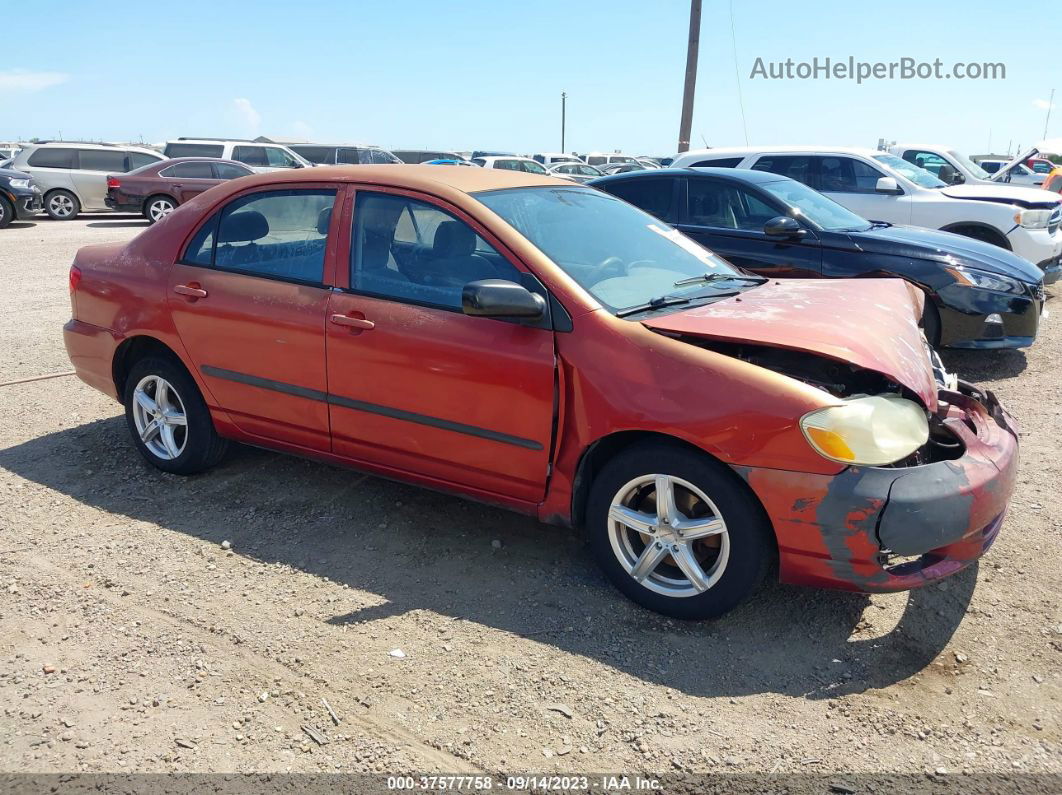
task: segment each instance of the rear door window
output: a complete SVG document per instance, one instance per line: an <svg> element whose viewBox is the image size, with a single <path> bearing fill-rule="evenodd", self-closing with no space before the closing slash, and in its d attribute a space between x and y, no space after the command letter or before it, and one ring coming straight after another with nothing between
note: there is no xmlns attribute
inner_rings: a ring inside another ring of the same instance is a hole
<svg viewBox="0 0 1062 795"><path fill-rule="evenodd" d="M118 150L105 150L83 149L78 151L78 169L85 170L117 173L123 173L128 170L125 152Z"/></svg>
<svg viewBox="0 0 1062 795"><path fill-rule="evenodd" d="M190 157L214 157L219 158L223 156L224 152L224 146L220 144L211 144L189 143L178 142L176 143L168 143L164 150L165 156L169 158Z"/></svg>
<svg viewBox="0 0 1062 795"><path fill-rule="evenodd" d="M212 163L216 179L228 180L246 176L253 173L250 169L229 163Z"/></svg>
<svg viewBox="0 0 1062 795"><path fill-rule="evenodd" d="M237 146L234 148L233 159L253 167L268 167L269 163L266 153L265 147L257 146Z"/></svg>
<svg viewBox="0 0 1062 795"><path fill-rule="evenodd" d="M336 151L334 147L311 146L293 146L292 150L310 162L321 165L330 164L335 163L335 153Z"/></svg>
<svg viewBox="0 0 1062 795"><path fill-rule="evenodd" d="M766 155L759 158L752 167L753 170L765 171L782 175L803 183L817 189L817 181L814 171L814 158L806 155Z"/></svg>
<svg viewBox="0 0 1062 795"><path fill-rule="evenodd" d="M210 162L188 162L176 164L160 172L160 176L175 178L196 179L213 179L214 177Z"/></svg>
<svg viewBox="0 0 1062 795"><path fill-rule="evenodd" d="M323 282L323 265L329 225L336 194L335 190L319 189L296 189L249 194L234 200L222 210L215 232L209 223L200 230L190 244L182 261L191 264L212 265L218 269L275 279L318 285Z"/></svg>
<svg viewBox="0 0 1062 795"><path fill-rule="evenodd" d="M669 223L678 223L678 217L674 204L674 180L670 178L634 178L605 186L608 192Z"/></svg>
<svg viewBox="0 0 1062 795"><path fill-rule="evenodd" d="M44 168L71 169L76 167L75 156L75 150L67 148L40 148L33 152L27 161L29 166Z"/></svg>

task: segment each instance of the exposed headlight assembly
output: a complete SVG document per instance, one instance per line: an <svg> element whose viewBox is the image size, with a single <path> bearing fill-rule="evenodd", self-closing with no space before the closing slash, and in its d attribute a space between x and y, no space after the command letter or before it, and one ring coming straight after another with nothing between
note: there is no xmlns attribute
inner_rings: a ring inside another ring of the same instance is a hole
<svg viewBox="0 0 1062 795"><path fill-rule="evenodd" d="M30 179L29 178L25 179L11 179L8 184L13 188L25 189L29 187Z"/></svg>
<svg viewBox="0 0 1062 795"><path fill-rule="evenodd" d="M945 268L958 284L1001 292L1024 294L1025 290L1019 282L1003 275L991 273L961 266L951 266Z"/></svg>
<svg viewBox="0 0 1062 795"><path fill-rule="evenodd" d="M800 426L809 444L822 456L838 463L869 466L878 466L893 463L909 456L925 444L929 437L929 426L925 410L917 403L895 395L864 396L849 398L839 404L816 410L805 415L800 421Z"/></svg>
<svg viewBox="0 0 1062 795"><path fill-rule="evenodd" d="M1026 229L1047 228L1052 211L1045 209L1024 209L1015 213L1014 219L1015 223Z"/></svg>

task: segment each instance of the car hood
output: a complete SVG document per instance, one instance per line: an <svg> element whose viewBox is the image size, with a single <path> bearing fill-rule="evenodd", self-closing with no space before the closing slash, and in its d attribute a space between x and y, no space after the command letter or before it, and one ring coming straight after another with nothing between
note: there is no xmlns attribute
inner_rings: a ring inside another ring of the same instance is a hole
<svg viewBox="0 0 1062 795"><path fill-rule="evenodd" d="M867 231L846 233L848 238L860 249L865 252L935 261L942 264L963 265L1014 278L1026 283L1037 284L1043 277L1043 272L1033 264L1012 252L995 245L956 234L916 227L888 226L873 228Z"/></svg>
<svg viewBox="0 0 1062 795"><path fill-rule="evenodd" d="M1000 181L1006 173L1011 170L1018 164L1023 163L1028 159L1044 151L1051 152L1057 152L1062 151L1062 138L1057 138L1053 139L1046 139L1021 152L1011 160L1003 165L997 172L989 177L993 181Z"/></svg>
<svg viewBox="0 0 1062 795"><path fill-rule="evenodd" d="M922 311L923 295L918 289L899 279L806 280L790 279L768 282L732 298L642 321L644 325L659 332L732 342L747 342L816 354L879 373L911 390L931 412L936 409L937 388L926 344L918 323Z"/></svg>
<svg viewBox="0 0 1062 795"><path fill-rule="evenodd" d="M1033 207L1051 208L1062 200L1059 195L1039 188L1008 185L974 184L941 187L940 192L952 198L971 200L982 200L1013 204L1026 208Z"/></svg>

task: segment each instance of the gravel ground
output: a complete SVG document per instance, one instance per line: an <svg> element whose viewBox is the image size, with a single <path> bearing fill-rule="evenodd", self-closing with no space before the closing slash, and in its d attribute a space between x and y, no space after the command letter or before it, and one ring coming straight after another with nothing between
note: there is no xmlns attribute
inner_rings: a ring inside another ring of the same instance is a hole
<svg viewBox="0 0 1062 795"><path fill-rule="evenodd" d="M1050 318L1031 351L947 356L949 367L995 390L1024 426L1020 484L1000 539L978 567L919 592L874 597L773 586L721 622L690 624L664 619L626 603L595 570L579 534L431 492L269 452L238 447L218 469L190 480L162 474L145 465L128 442L119 406L70 376L0 388L0 771L514 771L955 772L1062 773L1059 718L1062 635L1057 440L1062 434L1062 318ZM16 224L0 233L0 382L69 370L60 331L69 314L66 271L79 245L130 239L144 226L135 218L99 214L74 221Z"/></svg>

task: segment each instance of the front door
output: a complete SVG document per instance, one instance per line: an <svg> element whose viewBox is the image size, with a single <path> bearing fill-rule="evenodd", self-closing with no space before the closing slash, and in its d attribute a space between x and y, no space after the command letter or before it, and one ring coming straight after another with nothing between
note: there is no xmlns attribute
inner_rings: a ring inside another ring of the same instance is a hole
<svg viewBox="0 0 1062 795"><path fill-rule="evenodd" d="M732 182L708 177L690 177L687 181L686 211L678 228L692 238L737 266L770 277L814 278L821 275L822 255L818 237L810 229L803 238L779 238L764 234L764 224L773 218L786 214L786 210L770 205L763 197Z"/></svg>
<svg viewBox="0 0 1062 795"><path fill-rule="evenodd" d="M218 407L228 413L236 425L250 434L323 452L330 448L328 420L324 327L328 302L331 258L326 256L335 186L318 186L249 192L234 199L201 227L171 271L168 305L180 338Z"/></svg>
<svg viewBox="0 0 1062 795"><path fill-rule="evenodd" d="M349 256L337 260L337 290L330 299L326 329L333 452L477 493L530 502L542 500L547 479L555 403L555 365L553 331L540 325L463 315L460 296L464 283L489 277L525 282L531 278L488 240L490 234L452 207L443 208L430 199L406 193L358 191L353 218Z"/></svg>

